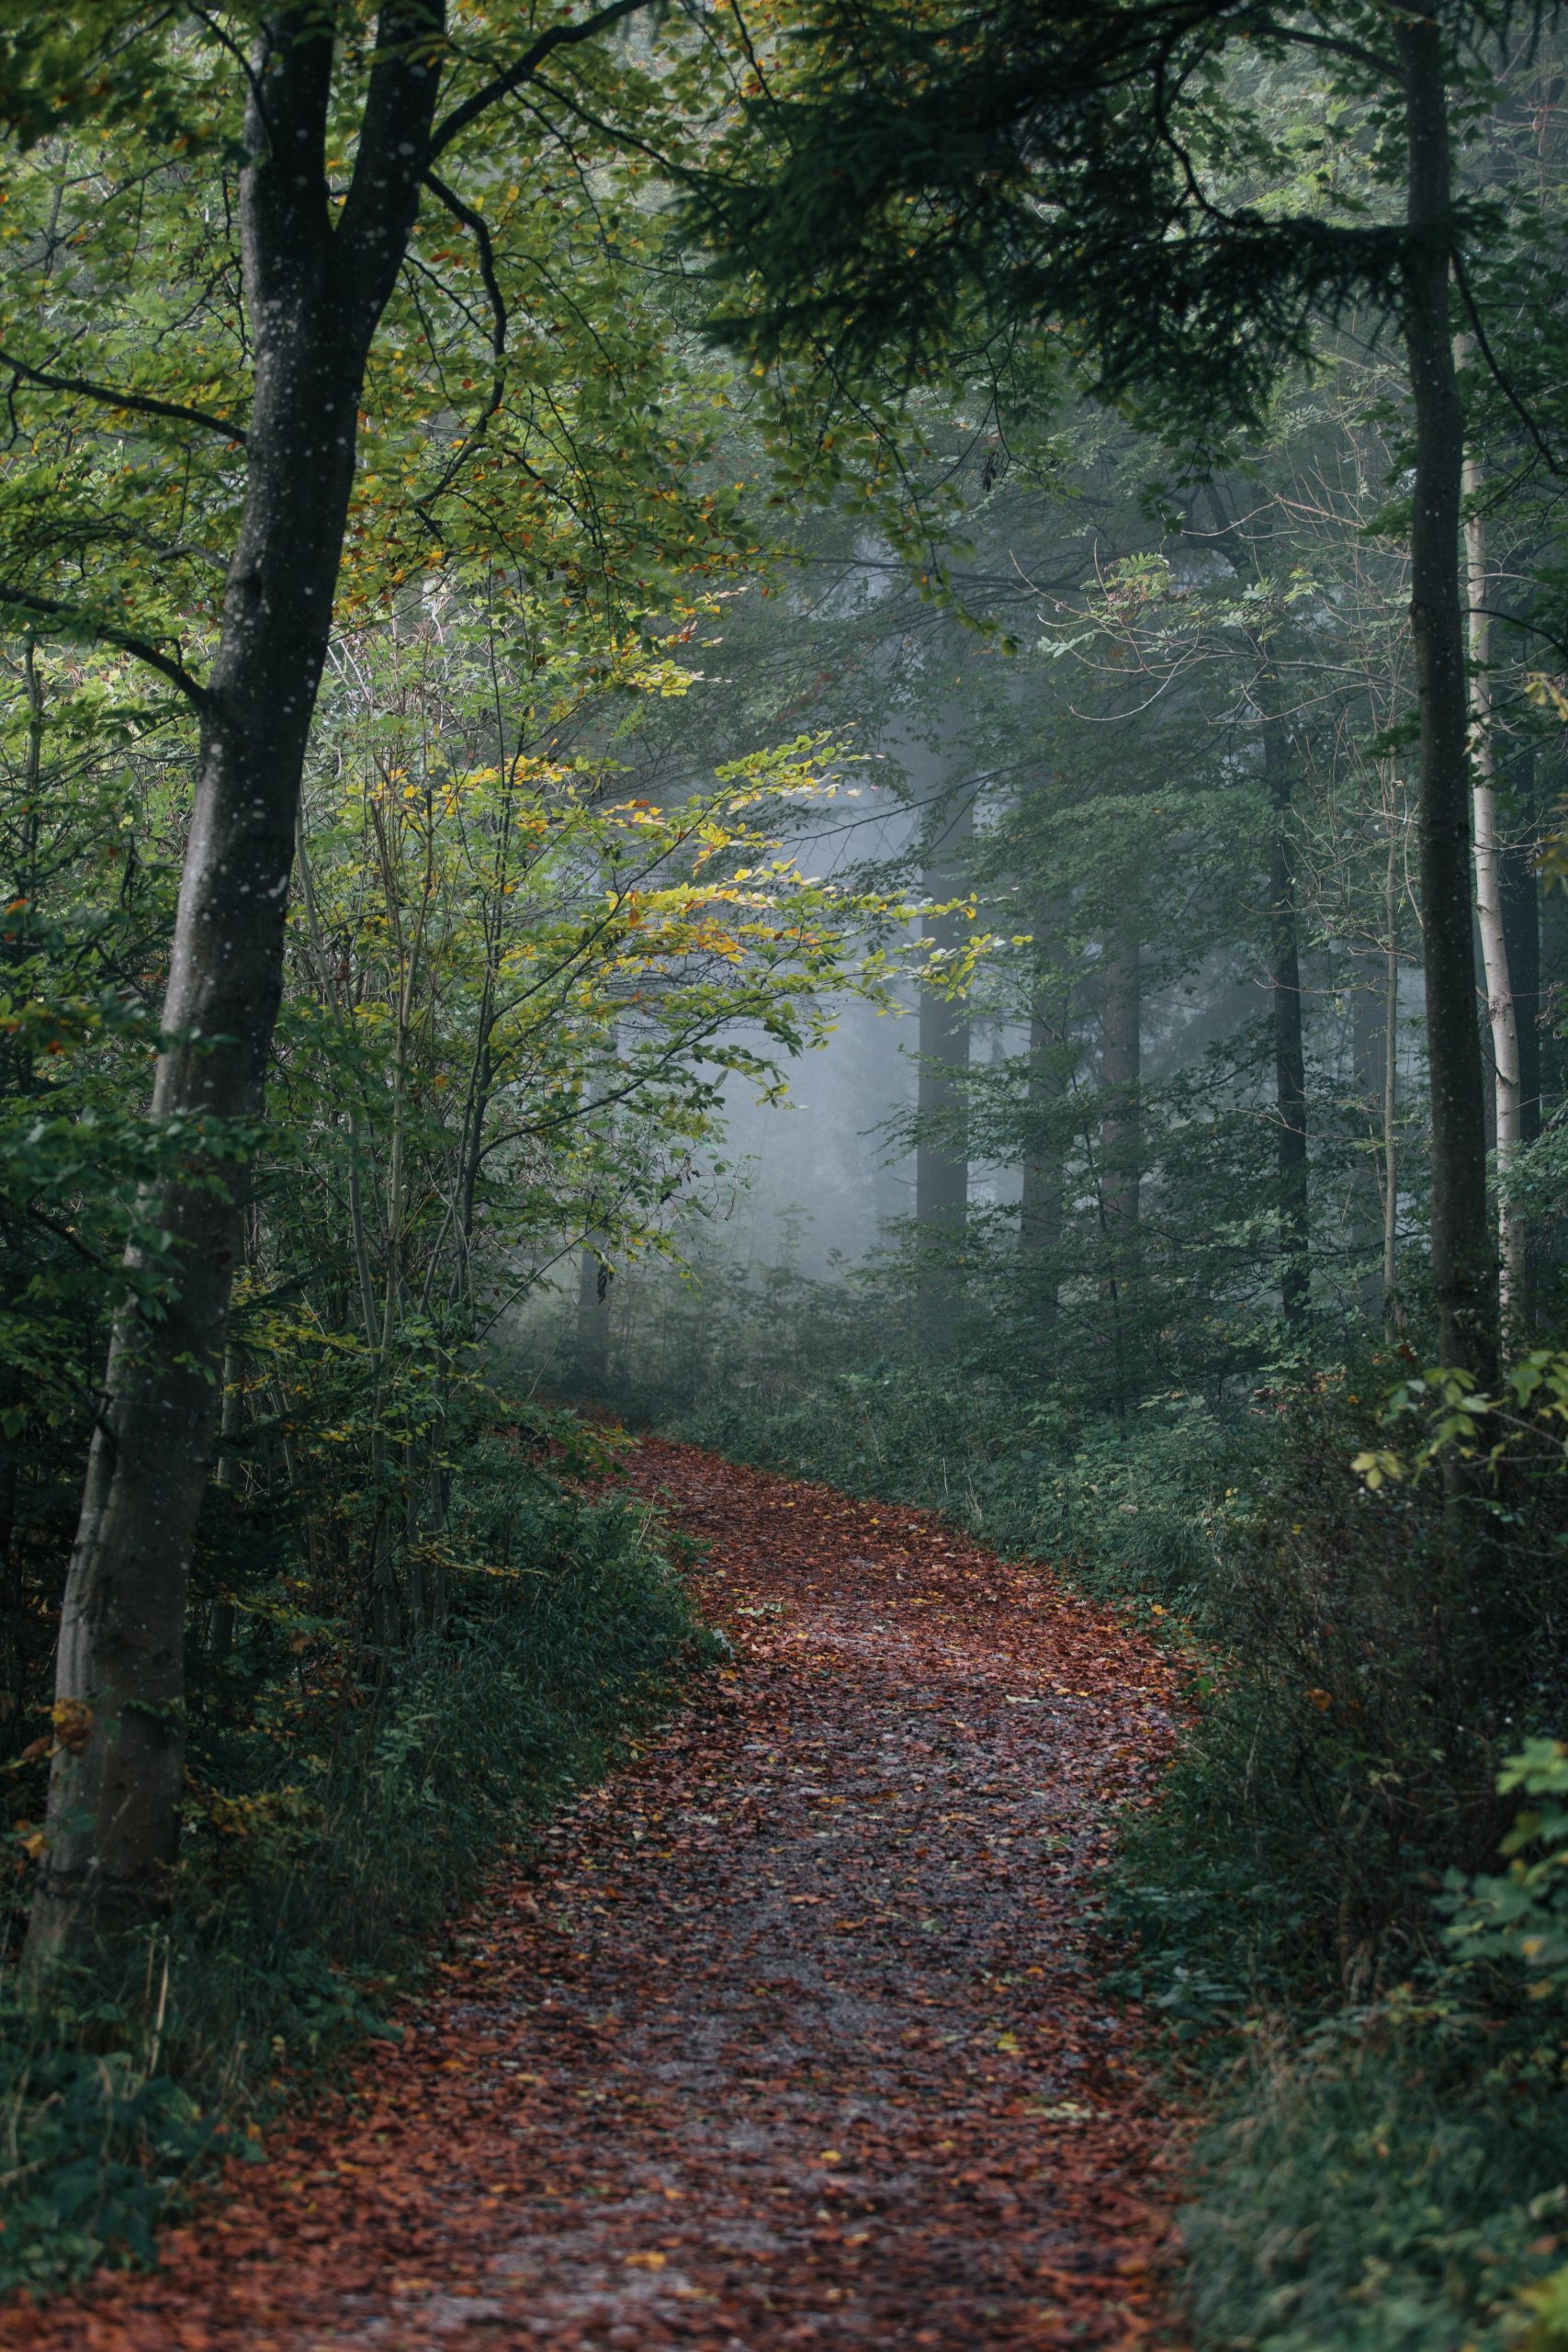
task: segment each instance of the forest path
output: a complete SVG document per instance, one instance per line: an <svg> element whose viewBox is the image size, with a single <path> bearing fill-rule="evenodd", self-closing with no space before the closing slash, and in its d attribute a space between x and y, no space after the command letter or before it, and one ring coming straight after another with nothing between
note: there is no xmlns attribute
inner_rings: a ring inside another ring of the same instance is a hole
<svg viewBox="0 0 1568 2352"><path fill-rule="evenodd" d="M737 1653L629 1765L557 1819L536 1860L503 1878L459 1925L437 1976L404 2015L405 2038L367 2056L350 2091L279 2127L260 2166L235 2165L168 2243L165 2267L151 2278L108 2281L65 2305L0 2315L0 2346L76 2352L415 2352L463 2344L584 2352L779 2352L803 2346L888 2352L1142 2343L1151 2331L1163 2225L1151 2190L1167 2127L1128 2021L1111 2012L1077 1948L1081 1906L1112 1804L1146 1790L1169 1744L1172 1667L1109 1615L965 1542L929 1514L864 1503L649 1440L628 1472L712 1549L696 1574L703 1605Z"/></svg>

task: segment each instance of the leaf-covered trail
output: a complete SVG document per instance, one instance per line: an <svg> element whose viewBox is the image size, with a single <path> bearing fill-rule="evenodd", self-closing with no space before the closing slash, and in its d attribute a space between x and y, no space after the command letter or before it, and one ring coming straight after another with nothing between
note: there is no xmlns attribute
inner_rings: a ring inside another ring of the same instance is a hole
<svg viewBox="0 0 1568 2352"><path fill-rule="evenodd" d="M1168 1744L1172 1668L1111 1619L959 1539L927 1514L868 1505L649 1441L630 1475L673 1498L685 1528L713 1545L698 1582L737 1655L632 1764L559 1818L538 1860L501 1883L457 1930L434 1994L408 2009L402 2044L377 2049L344 2098L278 2131L265 2165L235 2168L175 2238L156 2277L107 2284L67 2307L0 2316L0 2346L38 2352L353 2347L390 2352L448 2345L770 2352L807 2346L982 2352L1020 2346L1138 2344L1151 2330L1162 2225L1150 2193L1167 2129L1129 2024L1112 2014L1075 1948L1076 1918L1111 1803L1145 1788Z"/></svg>

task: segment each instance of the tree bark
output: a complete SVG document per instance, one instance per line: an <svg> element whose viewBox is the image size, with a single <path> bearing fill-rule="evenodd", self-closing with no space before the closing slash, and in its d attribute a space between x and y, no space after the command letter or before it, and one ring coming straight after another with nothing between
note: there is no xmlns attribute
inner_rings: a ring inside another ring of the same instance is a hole
<svg viewBox="0 0 1568 2352"><path fill-rule="evenodd" d="M159 1317L124 1311L113 1335L62 1613L46 1852L29 1925L28 1964L92 1954L107 1938L155 1917L167 1906L177 1852L184 1742L183 1650L190 1554L218 1408L227 1312L239 1236L238 1168L262 1106L264 1076L281 990L286 907L306 741L325 656L354 469L359 390L371 337L396 278L415 216L437 90L441 0L407 0L382 9L352 185L334 226L325 162L335 51L328 17L280 8L263 19L252 60L241 199L244 299L255 359L245 500L210 679L201 696L198 773L175 932L152 1111L172 1136L223 1136L230 1181L215 1184L212 1159L166 1181L146 1206L166 1240L167 1295Z"/></svg>
<svg viewBox="0 0 1568 2352"><path fill-rule="evenodd" d="M1522 1098L1517 1017L1505 926L1504 855L1498 822L1491 676L1491 626L1484 524L1477 504L1484 485L1480 462L1472 455L1465 458L1462 483L1469 508L1464 522L1469 619L1470 690L1473 718L1472 765L1475 896L1492 1047L1500 1280L1499 1318L1505 1340L1523 1310L1527 1283L1525 1227L1509 1199L1509 1179L1521 1138Z"/></svg>
<svg viewBox="0 0 1568 2352"><path fill-rule="evenodd" d="M1540 885L1527 845L1511 842L1502 852L1502 899L1505 937L1515 1006L1519 1072L1519 1138L1522 1145L1537 1140L1541 1131L1542 1089L1540 1020L1542 1008Z"/></svg>
<svg viewBox="0 0 1568 2352"><path fill-rule="evenodd" d="M1487 1203L1483 1071L1478 1027L1472 926L1468 710L1463 617L1460 590L1460 526L1464 433L1454 365L1450 311L1452 175L1443 35L1433 0L1412 0L1393 26L1404 71L1408 164L1406 221L1411 232L1403 269L1404 328L1414 412L1415 456L1411 549L1413 639L1419 718L1418 831L1432 1127L1431 1253L1441 1362L1491 1384L1497 1363L1497 1271Z"/></svg>

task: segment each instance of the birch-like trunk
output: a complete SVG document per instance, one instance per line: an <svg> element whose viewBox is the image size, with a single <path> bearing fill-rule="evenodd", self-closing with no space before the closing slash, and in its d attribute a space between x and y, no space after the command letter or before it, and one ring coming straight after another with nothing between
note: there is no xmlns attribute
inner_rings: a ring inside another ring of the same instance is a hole
<svg viewBox="0 0 1568 2352"><path fill-rule="evenodd" d="M1404 74L1408 169L1406 219L1410 233L1403 266L1404 332L1413 406L1415 454L1411 537L1412 631L1419 729L1417 813L1432 1131L1431 1253L1441 1362L1491 1385L1497 1364L1497 1267L1488 1204L1483 1072L1477 1012L1472 907L1469 710L1460 573L1463 422L1455 373L1450 300L1453 181L1443 30L1434 0L1411 0L1392 26Z"/></svg>
<svg viewBox="0 0 1568 2352"><path fill-rule="evenodd" d="M1463 492L1467 505L1464 530L1468 594L1475 899L1482 950L1493 1057L1501 1326L1505 1340L1521 1311L1526 1289L1526 1229L1509 1197L1510 1178L1522 1136L1522 1095L1518 1025L1505 924L1503 850L1499 840L1491 663L1492 635L1484 522L1479 507L1484 481L1479 461L1472 452L1463 462Z"/></svg>

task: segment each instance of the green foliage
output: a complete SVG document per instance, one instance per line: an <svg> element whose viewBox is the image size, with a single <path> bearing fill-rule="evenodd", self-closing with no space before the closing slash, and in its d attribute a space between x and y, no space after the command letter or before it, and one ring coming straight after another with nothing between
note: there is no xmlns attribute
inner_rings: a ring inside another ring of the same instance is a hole
<svg viewBox="0 0 1568 2352"><path fill-rule="evenodd" d="M1568 2148L1559 2085L1504 2087L1489 2077L1478 2037L1360 2019L1319 2036L1303 2052L1256 2047L1241 2064L1197 2152L1183 2228L1190 2255L1195 2340L1204 2346L1279 2352L1559 2352L1562 2306L1558 2256L1568 2203Z"/></svg>
<svg viewBox="0 0 1568 2352"><path fill-rule="evenodd" d="M147 2260L154 2230L194 2172L213 2155L250 2146L247 2132L307 2071L347 2053L366 2034L399 2034L398 2002L419 1983L425 1943L503 1851L515 1853L549 1806L607 1768L626 1735L663 1704L705 1645L644 1509L571 1491L515 1433L476 1443L454 1493L452 1603L445 1624L408 1648L387 1672L357 1677L295 1634L242 1643L239 1669L198 1700L179 1894L170 1930L151 1939L116 1998L96 1991L85 2009L58 1986L44 2012L10 1990L0 2021L0 2288L60 2286L96 2265ZM572 1425L560 1420L536 1433L581 1461ZM498 1565L496 1536L507 1529L512 1565Z"/></svg>
<svg viewBox="0 0 1568 2352"><path fill-rule="evenodd" d="M1294 2048L1277 2025L1255 2030L1197 2154L1188 2227L1201 2342L1257 2346L1258 2351L1416 2352L1429 2346L1559 2352L1568 2320L1568 2267L1561 2262L1568 2202L1568 2120L1563 2111L1562 1996L1568 1984L1562 1874L1568 1835L1568 1752L1559 1741L1538 1736L1507 1760L1496 1780L1500 1795L1533 1799L1501 1842L1506 1871L1452 1871L1434 1910L1448 1921L1442 1943L1408 1980L1369 2005L1336 2013Z"/></svg>
<svg viewBox="0 0 1568 2352"><path fill-rule="evenodd" d="M1501 1847L1509 1867L1504 1874L1452 1875L1444 1908L1450 1913L1449 1939L1458 1964L1502 1963L1527 1978L1529 1998L1560 2002L1568 1988L1568 1747L1559 1740L1537 1736L1506 1763L1497 1781L1502 1795L1523 1794L1536 1801L1517 1815Z"/></svg>

